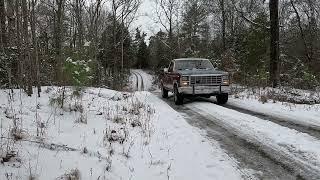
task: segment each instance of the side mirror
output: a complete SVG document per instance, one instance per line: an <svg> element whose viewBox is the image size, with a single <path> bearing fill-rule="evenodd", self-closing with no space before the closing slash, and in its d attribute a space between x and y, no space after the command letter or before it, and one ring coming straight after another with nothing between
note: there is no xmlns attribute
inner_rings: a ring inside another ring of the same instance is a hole
<svg viewBox="0 0 320 180"><path fill-rule="evenodd" d="M165 74L166 73L168 72L168 68L164 68L163 70Z"/></svg>

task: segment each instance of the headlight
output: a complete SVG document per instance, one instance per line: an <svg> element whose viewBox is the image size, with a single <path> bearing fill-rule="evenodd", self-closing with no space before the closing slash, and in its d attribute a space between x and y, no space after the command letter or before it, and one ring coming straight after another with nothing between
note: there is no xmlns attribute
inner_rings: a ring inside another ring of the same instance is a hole
<svg viewBox="0 0 320 180"><path fill-rule="evenodd" d="M227 85L229 85L230 81L229 83L229 76L228 75L224 75L223 77L222 75L222 84Z"/></svg>
<svg viewBox="0 0 320 180"><path fill-rule="evenodd" d="M189 76L182 76L181 79L183 81L189 81Z"/></svg>
<svg viewBox="0 0 320 180"><path fill-rule="evenodd" d="M180 85L183 86L188 86L189 84L189 76L182 76L181 78Z"/></svg>

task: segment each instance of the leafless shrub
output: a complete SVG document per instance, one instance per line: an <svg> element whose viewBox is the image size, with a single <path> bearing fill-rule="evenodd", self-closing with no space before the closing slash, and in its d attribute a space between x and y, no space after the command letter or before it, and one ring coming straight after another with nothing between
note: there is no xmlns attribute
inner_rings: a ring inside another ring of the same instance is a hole
<svg viewBox="0 0 320 180"><path fill-rule="evenodd" d="M110 126L109 128L105 130L104 135L104 139L103 137L105 144L106 142L110 143L115 142L119 142L120 144L124 144L123 143L126 139L127 135L126 135L127 133L125 129L123 128L118 129L120 130L116 130L112 129L111 131Z"/></svg>
<svg viewBox="0 0 320 180"><path fill-rule="evenodd" d="M81 152L81 153L86 154L88 153L88 151L87 147L84 147Z"/></svg>
<svg viewBox="0 0 320 180"><path fill-rule="evenodd" d="M171 163L170 163L167 168L167 179L170 180L170 175L171 167Z"/></svg>
<svg viewBox="0 0 320 180"><path fill-rule="evenodd" d="M47 87L45 91L46 94L47 92L47 94L51 92L53 89L52 87Z"/></svg>
<svg viewBox="0 0 320 180"><path fill-rule="evenodd" d="M2 160L0 160L2 164L6 162L10 162L13 158L17 157L17 152L12 150L12 151L3 152L3 154L0 154L0 159Z"/></svg>
<svg viewBox="0 0 320 180"><path fill-rule="evenodd" d="M64 99L62 99L62 96L60 96L56 95L58 96L53 96L49 98L49 105L53 106L53 107L57 106L55 107L61 107L63 104Z"/></svg>
<svg viewBox="0 0 320 180"><path fill-rule="evenodd" d="M17 141L21 140L25 138L26 138L27 135L25 131L19 128L15 127L11 129L10 133L14 140Z"/></svg>
<svg viewBox="0 0 320 180"><path fill-rule="evenodd" d="M114 122L118 124L125 124L126 121L124 120L126 119L121 116L117 115L113 118L113 122Z"/></svg>
<svg viewBox="0 0 320 180"><path fill-rule="evenodd" d="M142 123L137 119L133 119L135 120L131 121L131 126L134 127L141 127L142 125Z"/></svg>
<svg viewBox="0 0 320 180"><path fill-rule="evenodd" d="M133 97L130 105L129 113L133 114L134 115L139 115L141 113L141 109L146 106L145 105L145 104L140 101L140 100L136 98L134 99Z"/></svg>
<svg viewBox="0 0 320 180"><path fill-rule="evenodd" d="M15 174L6 172L4 176L5 176L6 180L13 180L13 175Z"/></svg>
<svg viewBox="0 0 320 180"><path fill-rule="evenodd" d="M259 101L264 104L268 102L268 100L267 96L263 95L262 94L259 98Z"/></svg>
<svg viewBox="0 0 320 180"><path fill-rule="evenodd" d="M77 118L75 122L78 123L88 124L87 123L87 115L83 113L81 113L78 118Z"/></svg>
<svg viewBox="0 0 320 180"><path fill-rule="evenodd" d="M42 121L39 113L37 111L35 116L36 120L36 135L37 137L41 137L45 135L46 125L46 123Z"/></svg>
<svg viewBox="0 0 320 180"><path fill-rule="evenodd" d="M33 173L32 168L30 162L29 163L29 171L28 180L36 180L37 178L35 177L37 177L35 173Z"/></svg>
<svg viewBox="0 0 320 180"><path fill-rule="evenodd" d="M130 154L131 148L132 148L134 144L134 140L133 139L127 147L126 148L124 144L123 149L123 150L122 154L127 158L131 157L130 156Z"/></svg>
<svg viewBox="0 0 320 180"><path fill-rule="evenodd" d="M64 180L80 180L81 178L81 174L79 170L77 169L73 169L68 173L67 173L57 179Z"/></svg>
<svg viewBox="0 0 320 180"><path fill-rule="evenodd" d="M110 157L115 153L114 147L113 147L112 143L109 143L108 149L108 153Z"/></svg>
<svg viewBox="0 0 320 180"><path fill-rule="evenodd" d="M78 112L83 113L84 112L84 108L82 104L80 102L76 102L73 104L69 104L69 111L72 112L73 111L74 112Z"/></svg>
<svg viewBox="0 0 320 180"><path fill-rule="evenodd" d="M109 172L111 171L112 164L112 160L110 155L109 157L107 157L106 161L106 165L105 170Z"/></svg>

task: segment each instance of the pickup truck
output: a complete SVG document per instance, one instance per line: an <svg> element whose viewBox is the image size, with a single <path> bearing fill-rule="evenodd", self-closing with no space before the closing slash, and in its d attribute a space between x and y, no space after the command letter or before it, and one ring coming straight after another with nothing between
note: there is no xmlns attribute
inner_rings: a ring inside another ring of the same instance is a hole
<svg viewBox="0 0 320 180"><path fill-rule="evenodd" d="M217 102L219 104L223 104L227 103L228 99L228 95L230 91L230 78L227 72L217 70L208 59L194 58L184 58L182 59L175 59L171 61L168 68L164 68L163 73L160 77L160 86L163 98L168 98L168 91L173 92L174 96L174 101L176 105L182 105L183 103L184 97L192 97L197 96L209 98L212 96L216 96Z"/></svg>

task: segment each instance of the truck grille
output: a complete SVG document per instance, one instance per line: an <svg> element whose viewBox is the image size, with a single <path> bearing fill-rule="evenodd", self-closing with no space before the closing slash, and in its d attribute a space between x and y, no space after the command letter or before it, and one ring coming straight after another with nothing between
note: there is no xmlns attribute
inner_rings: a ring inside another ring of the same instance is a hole
<svg viewBox="0 0 320 180"><path fill-rule="evenodd" d="M193 85L210 85L221 84L222 82L222 76L191 76L190 79L190 84Z"/></svg>

